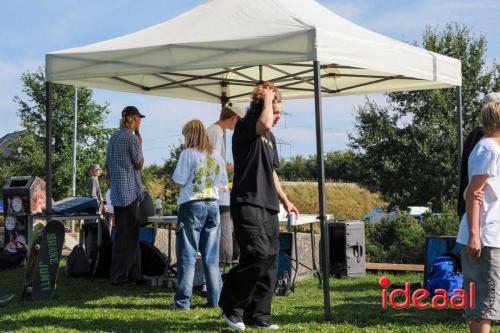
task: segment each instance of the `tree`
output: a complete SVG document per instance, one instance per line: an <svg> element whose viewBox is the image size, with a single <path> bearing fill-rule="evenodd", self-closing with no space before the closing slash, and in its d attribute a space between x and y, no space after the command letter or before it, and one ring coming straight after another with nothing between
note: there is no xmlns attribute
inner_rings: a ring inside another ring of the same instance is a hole
<svg viewBox="0 0 500 333"><path fill-rule="evenodd" d="M153 199L153 202L158 195L162 201L162 205L165 212L170 213L167 211L172 210L165 204L167 199L165 195L165 183L168 176L164 174L164 170L162 166L154 164L146 167L141 171L141 176L144 183L145 187Z"/></svg>
<svg viewBox="0 0 500 333"><path fill-rule="evenodd" d="M163 168L163 172L166 176L164 180L164 206L168 210L172 210L176 209L177 203L177 197L179 190L176 185L171 178L175 170L180 154L183 150L183 146L181 142L178 142L178 144L170 146L170 154L169 158L165 162Z"/></svg>
<svg viewBox="0 0 500 333"><path fill-rule="evenodd" d="M363 172L362 179L363 184L373 190L380 191L392 205L417 205L430 204L438 210L456 200L458 177L457 166L455 89L450 89L387 93L387 105L380 106L369 100L357 109L355 132L349 136L349 144L360 156L360 168ZM488 68L485 63L486 38L482 36L476 37L467 27L449 23L441 32L427 27L423 34L423 48L455 58L461 59L463 80L462 93L464 116L464 133L467 133L479 123L480 98L499 84L498 73L499 67Z"/></svg>
<svg viewBox="0 0 500 333"><path fill-rule="evenodd" d="M309 156L308 158L298 155L300 156L294 156L288 161L281 161L279 169L276 171L281 179L291 181L302 181L315 179L317 174L316 167L316 163L313 156Z"/></svg>
<svg viewBox="0 0 500 333"><path fill-rule="evenodd" d="M360 180L358 167L359 161L359 157L354 151L350 150L346 150L344 151L331 151L326 153L324 162L325 174L325 178L328 180L348 182L357 182ZM316 156L314 156L314 160L316 161ZM316 168L316 162L315 165Z"/></svg>
<svg viewBox="0 0 500 333"><path fill-rule="evenodd" d="M358 182L359 178L358 161L359 157L351 150L347 150L345 151L330 151L325 154L325 161L324 165L325 169L325 176L328 181ZM307 158L299 155L293 157L288 161L281 161L280 167L277 171L278 174L282 179L290 181L313 181L317 179L317 166L316 155L311 155Z"/></svg>
<svg viewBox="0 0 500 333"><path fill-rule="evenodd" d="M2 157L1 166L1 176L3 181L14 175L31 175L40 177L45 179L45 122L46 118L45 99L45 82L43 70L40 68L36 73L26 72L20 77L24 85L23 92L27 95L27 100L17 96L13 99L19 106L18 114L22 127L26 129L26 133L11 143L11 148L19 153L19 158L8 158ZM92 101L92 90L84 88L78 88L77 155L77 195L86 195L86 184L89 173L89 167L96 163L104 166L107 140L113 129L104 128L104 119L110 112L107 104L102 106ZM53 192L54 200L58 200L71 195L72 158L74 99L74 87L55 84L53 92L53 103L54 107L53 130L54 136L53 147L54 151L53 160Z"/></svg>

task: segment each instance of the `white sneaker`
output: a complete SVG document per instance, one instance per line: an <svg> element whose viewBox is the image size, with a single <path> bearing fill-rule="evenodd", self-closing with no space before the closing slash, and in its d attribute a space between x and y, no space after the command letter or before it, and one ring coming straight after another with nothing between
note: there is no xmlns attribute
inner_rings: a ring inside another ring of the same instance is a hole
<svg viewBox="0 0 500 333"><path fill-rule="evenodd" d="M223 318L227 325L234 329L238 331L244 331L246 327L245 326L241 317L232 315L228 316L225 315L227 314L222 313Z"/></svg>

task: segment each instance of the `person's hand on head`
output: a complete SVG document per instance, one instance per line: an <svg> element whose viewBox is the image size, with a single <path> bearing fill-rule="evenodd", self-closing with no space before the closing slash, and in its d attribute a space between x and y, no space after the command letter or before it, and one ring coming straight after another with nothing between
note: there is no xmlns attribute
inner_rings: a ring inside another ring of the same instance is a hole
<svg viewBox="0 0 500 333"><path fill-rule="evenodd" d="M272 88L264 88L264 100L270 102L271 104L275 97L275 90L274 92Z"/></svg>

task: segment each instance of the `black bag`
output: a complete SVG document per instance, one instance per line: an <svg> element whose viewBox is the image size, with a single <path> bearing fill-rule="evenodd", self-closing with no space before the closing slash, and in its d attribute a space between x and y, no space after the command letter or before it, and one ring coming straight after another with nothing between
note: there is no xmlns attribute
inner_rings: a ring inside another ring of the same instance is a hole
<svg viewBox="0 0 500 333"><path fill-rule="evenodd" d="M153 216L155 215L155 211L152 199L148 191L144 191L144 196L142 200L140 201L137 214L137 218L139 222L140 226L145 226L149 224L148 219L148 217Z"/></svg>
<svg viewBox="0 0 500 333"><path fill-rule="evenodd" d="M112 251L112 242L108 224L101 220L98 225L94 224L89 229L89 235L87 235L86 240L92 239L92 242L86 242L86 246L88 250L88 256L90 260L90 271L92 276L98 278L107 278L110 274ZM98 233L97 227L101 228L101 244L98 245Z"/></svg>
<svg viewBox="0 0 500 333"><path fill-rule="evenodd" d="M19 249L15 252L10 252L5 250L1 250L0 253L0 269L15 268L21 265L24 261L27 255L27 250L24 248L20 249Z"/></svg>
<svg viewBox="0 0 500 333"><path fill-rule="evenodd" d="M78 275L72 274L68 271L70 264L70 258L68 258L67 273L68 276L90 276L98 278L105 278L109 277L111 264L112 248L112 244L108 226L102 219L99 223L86 223L83 225L83 229L85 244L85 249L78 245L74 249L70 255L71 256L77 247L79 247L78 252L78 256L84 256L80 253L84 253L88 263L88 269L85 274ZM101 245L98 244L98 228L101 228ZM84 268L83 259L78 258L82 263L82 269Z"/></svg>
<svg viewBox="0 0 500 333"><path fill-rule="evenodd" d="M91 264L86 252L84 248L80 245L76 245L73 249L68 257L67 261L66 270L66 275L73 277L80 277L89 276L91 271Z"/></svg>
<svg viewBox="0 0 500 333"><path fill-rule="evenodd" d="M141 257L141 266L142 274L148 276L162 276L165 272L168 267L169 263L169 259L157 248L152 244L146 241L140 241Z"/></svg>
<svg viewBox="0 0 500 333"><path fill-rule="evenodd" d="M97 259L91 262L91 268L92 276L98 278L108 278L110 275L111 264L112 252L112 242L103 242L99 247L98 251L98 255Z"/></svg>

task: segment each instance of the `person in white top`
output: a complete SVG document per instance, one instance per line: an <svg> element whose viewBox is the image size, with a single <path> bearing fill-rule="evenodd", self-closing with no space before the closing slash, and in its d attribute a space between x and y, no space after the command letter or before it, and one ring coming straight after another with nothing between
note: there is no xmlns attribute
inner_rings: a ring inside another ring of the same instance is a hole
<svg viewBox="0 0 500 333"><path fill-rule="evenodd" d="M224 131L229 130L233 131L237 121L245 116L245 111L242 106L237 103L231 102L221 109L219 120L207 128L207 134L210 142L218 153L224 158L226 157L226 146L224 140ZM230 215L230 191L220 192L219 205L221 225L220 254L219 264L222 271L226 265L231 264L237 250L237 244L233 239L233 224ZM232 165L227 165L226 170L229 172L233 171Z"/></svg>
<svg viewBox="0 0 500 333"><path fill-rule="evenodd" d="M219 268L220 220L218 202L220 192L228 191L228 181L223 159L213 148L209 142L205 129L201 121L196 119L190 121L183 126L182 133L185 139L184 149L181 153L172 178L180 189L178 200L178 215L176 231L177 275L177 288L174 298L173 309L190 309L197 252L201 253L202 262L207 285L208 307L217 307L222 283Z"/></svg>
<svg viewBox="0 0 500 333"><path fill-rule="evenodd" d="M475 146L469 157L468 164L468 173L469 183L464 194L466 206L466 212L462 218L457 238L457 242L463 245L461 253L464 282L464 289L468 290L470 282L475 284L475 308L466 308L465 315L468 321L470 332L490 332L491 321L500 321L500 102L491 102L483 106L481 110L481 122L486 135ZM482 203L477 198L477 191L483 191Z"/></svg>

